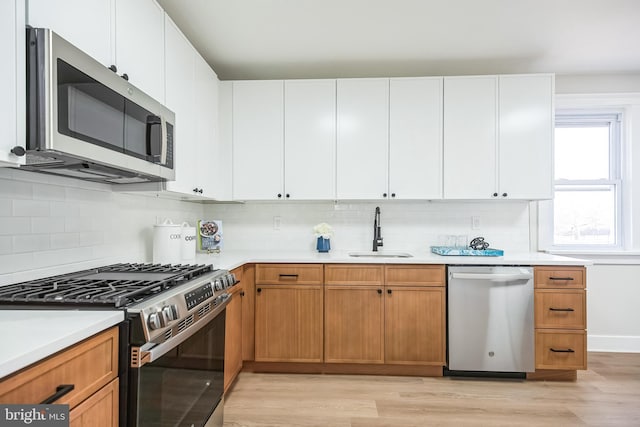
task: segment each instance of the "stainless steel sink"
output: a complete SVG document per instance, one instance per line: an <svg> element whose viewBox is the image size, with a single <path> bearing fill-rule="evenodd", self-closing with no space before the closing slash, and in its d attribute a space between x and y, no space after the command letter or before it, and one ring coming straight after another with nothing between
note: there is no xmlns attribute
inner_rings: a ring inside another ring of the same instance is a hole
<svg viewBox="0 0 640 427"><path fill-rule="evenodd" d="M351 257L364 257L387 258L409 258L414 256L410 253L404 252L382 251L376 252L372 251L366 251L362 252L350 252L347 254Z"/></svg>

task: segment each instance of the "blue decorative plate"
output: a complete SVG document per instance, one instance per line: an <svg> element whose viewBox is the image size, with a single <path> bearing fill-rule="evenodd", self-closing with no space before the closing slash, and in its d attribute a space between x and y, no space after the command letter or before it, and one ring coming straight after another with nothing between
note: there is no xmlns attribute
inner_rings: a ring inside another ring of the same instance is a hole
<svg viewBox="0 0 640 427"><path fill-rule="evenodd" d="M431 246L431 252L439 255L446 256L504 256L504 251L499 249L488 248L483 250L479 250L468 248L453 247L443 246Z"/></svg>

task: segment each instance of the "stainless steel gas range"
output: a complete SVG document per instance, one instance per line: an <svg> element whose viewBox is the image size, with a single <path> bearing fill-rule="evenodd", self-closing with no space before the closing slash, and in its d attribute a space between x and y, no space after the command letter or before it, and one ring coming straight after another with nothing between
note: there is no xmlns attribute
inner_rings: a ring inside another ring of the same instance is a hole
<svg viewBox="0 0 640 427"><path fill-rule="evenodd" d="M224 342L226 306L231 296L226 290L237 282L235 277L226 270L216 270L210 265L113 264L108 266L0 287L0 306L13 309L19 308L102 309L125 310L125 320L120 326L120 426L221 426L223 409Z"/></svg>

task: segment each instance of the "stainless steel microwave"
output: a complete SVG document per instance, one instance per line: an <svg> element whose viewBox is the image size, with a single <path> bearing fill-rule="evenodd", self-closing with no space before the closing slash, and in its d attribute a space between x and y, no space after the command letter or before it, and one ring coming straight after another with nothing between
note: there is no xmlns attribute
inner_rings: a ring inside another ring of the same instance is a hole
<svg viewBox="0 0 640 427"><path fill-rule="evenodd" d="M48 29L27 28L27 123L26 164L19 168L111 184L148 182L174 180L175 176L174 167L174 113L111 70Z"/></svg>

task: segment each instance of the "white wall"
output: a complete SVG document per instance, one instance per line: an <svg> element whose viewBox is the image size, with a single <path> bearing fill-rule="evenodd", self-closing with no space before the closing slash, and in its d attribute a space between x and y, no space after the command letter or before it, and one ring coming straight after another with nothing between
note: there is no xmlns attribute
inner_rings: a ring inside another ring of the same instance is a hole
<svg viewBox="0 0 640 427"><path fill-rule="evenodd" d="M640 92L640 73L627 73L623 74L597 74L575 75L564 75L560 74L556 75L555 88L557 94L614 93L636 93Z"/></svg>
<svg viewBox="0 0 640 427"><path fill-rule="evenodd" d="M384 249L428 252L429 246L438 244L438 236L445 234L466 234L469 238L483 236L493 247L516 252L525 252L529 250L529 207L527 202L515 202L499 201L469 203L459 202L403 202L399 201L363 202L282 202L267 203L227 204L208 205L206 212L209 218L222 220L224 235L224 249L230 251L255 249L282 250L313 250L315 242L312 229L317 223L326 222L333 226L335 234L331 240L332 250L371 250L373 235L374 207L380 206ZM476 230L471 229L471 216L480 216L480 228ZM280 230L274 230L274 217L280 217Z"/></svg>
<svg viewBox="0 0 640 427"><path fill-rule="evenodd" d="M174 221L194 221L202 216L204 206L200 204L112 192L109 186L0 167L0 285L25 280L118 262L149 262L152 258L152 231L157 217L170 218Z"/></svg>
<svg viewBox="0 0 640 427"><path fill-rule="evenodd" d="M640 265L605 265L601 264L592 266L587 269L587 309L588 349L592 351L601 351L640 352Z"/></svg>

